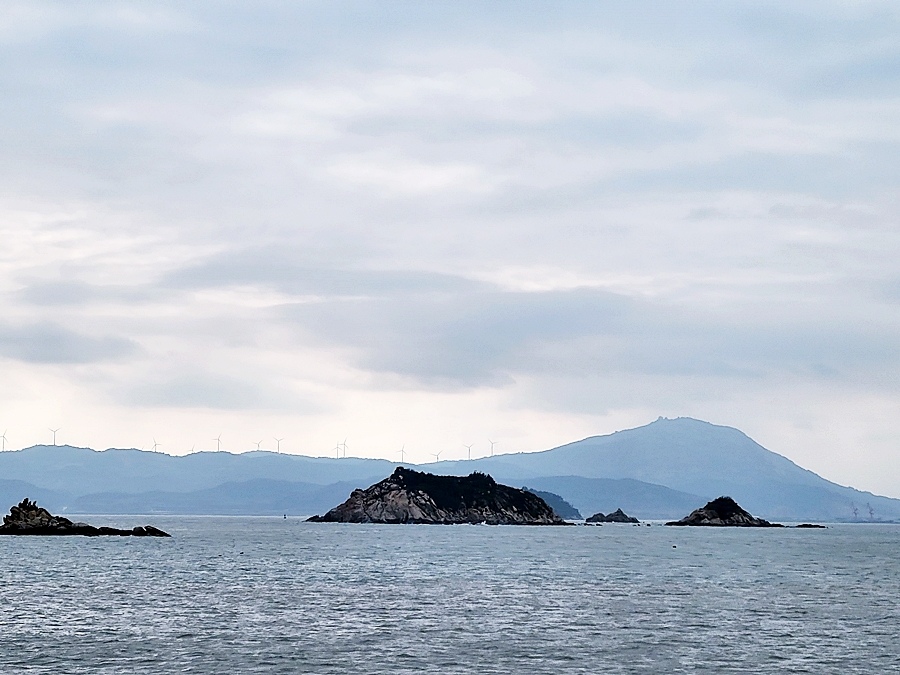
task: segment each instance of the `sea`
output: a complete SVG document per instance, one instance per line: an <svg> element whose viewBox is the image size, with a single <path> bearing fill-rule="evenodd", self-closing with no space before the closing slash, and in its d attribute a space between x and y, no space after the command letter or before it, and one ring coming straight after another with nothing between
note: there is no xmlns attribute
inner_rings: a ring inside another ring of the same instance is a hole
<svg viewBox="0 0 900 675"><path fill-rule="evenodd" d="M124 527L151 524L171 532L172 538L0 537L0 673L321 673L523 673L900 673L900 525L837 524L825 529L724 529L621 525L557 527L310 524L298 518L236 517L84 516L92 524Z"/></svg>

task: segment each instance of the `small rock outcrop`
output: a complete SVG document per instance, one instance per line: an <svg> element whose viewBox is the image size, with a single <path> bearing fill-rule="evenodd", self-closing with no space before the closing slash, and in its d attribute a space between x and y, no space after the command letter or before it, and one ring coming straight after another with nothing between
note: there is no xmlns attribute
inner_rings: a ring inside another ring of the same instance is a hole
<svg viewBox="0 0 900 675"><path fill-rule="evenodd" d="M524 486L522 489L536 495L545 501L553 510L560 517L567 520L582 520L582 515L578 510L561 496L555 493L535 489Z"/></svg>
<svg viewBox="0 0 900 675"><path fill-rule="evenodd" d="M783 527L782 525L773 523L753 516L742 508L731 497L723 496L707 503L704 507L697 509L683 519L665 523L670 526L717 526L746 527Z"/></svg>
<svg viewBox="0 0 900 675"><path fill-rule="evenodd" d="M600 513L595 514L587 518L585 522L588 523L631 523L635 524L640 522L637 518L629 516L623 512L621 508L607 515Z"/></svg>
<svg viewBox="0 0 900 675"><path fill-rule="evenodd" d="M440 476L398 467L389 477L364 490L354 490L347 501L322 516L313 516L309 522L329 522L411 524L475 524L482 523L494 525L567 525L538 495L497 483L491 476L477 472L467 476Z"/></svg>
<svg viewBox="0 0 900 675"><path fill-rule="evenodd" d="M17 505L12 507L9 515L3 517L3 523L0 527L0 535L48 535L53 536L64 535L101 536L136 536L171 537L168 533L149 525L126 530L108 527L96 527L83 523L74 522L64 517L52 515L45 509L38 506L35 502L26 498Z"/></svg>

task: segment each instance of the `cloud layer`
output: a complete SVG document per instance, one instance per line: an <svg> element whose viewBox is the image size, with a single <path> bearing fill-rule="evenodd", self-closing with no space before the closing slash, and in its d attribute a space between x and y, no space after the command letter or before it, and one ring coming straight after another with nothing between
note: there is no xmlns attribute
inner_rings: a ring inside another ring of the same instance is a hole
<svg viewBox="0 0 900 675"><path fill-rule="evenodd" d="M358 454L463 452L462 443L502 438L504 450L533 450L665 416L687 414L741 427L767 446L834 479L899 496L896 407L900 400L900 208L897 7L889 2L720 5L554 3L255 3L253 7L129 2L94 8L47 2L12 3L0 34L0 80L11 104L0 108L0 235L0 358L9 382L2 396L12 446L41 442L47 426L62 426L79 445L140 445L164 435L166 452L185 452L224 432L232 450L253 448L261 436L290 438L283 448L321 455L349 435Z"/></svg>

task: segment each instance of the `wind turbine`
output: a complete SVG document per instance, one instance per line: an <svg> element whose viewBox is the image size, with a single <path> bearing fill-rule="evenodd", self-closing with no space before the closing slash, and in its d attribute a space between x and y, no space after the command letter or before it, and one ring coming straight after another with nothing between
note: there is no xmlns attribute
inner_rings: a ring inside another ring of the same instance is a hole
<svg viewBox="0 0 900 675"><path fill-rule="evenodd" d="M5 451L5 444L7 440L7 438L5 435L6 431L5 429L2 435L0 435L0 441L2 441L2 451Z"/></svg>
<svg viewBox="0 0 900 675"><path fill-rule="evenodd" d="M52 429L48 429L52 432L53 436L53 446L56 446L56 434L60 429L61 428L54 429L50 428Z"/></svg>
<svg viewBox="0 0 900 675"><path fill-rule="evenodd" d="M218 436L211 440L215 440L217 443L217 451L221 451L221 434L222 436L221 432Z"/></svg>
<svg viewBox="0 0 900 675"><path fill-rule="evenodd" d="M401 456L401 463L405 463L405 444L404 444L399 452Z"/></svg>
<svg viewBox="0 0 900 675"><path fill-rule="evenodd" d="M494 455L494 446L499 442L495 442L489 439L489 442L491 447L490 452L490 456L493 457Z"/></svg>
<svg viewBox="0 0 900 675"><path fill-rule="evenodd" d="M280 453L280 442L285 439L281 438L276 438L272 437L276 442L276 452Z"/></svg>
<svg viewBox="0 0 900 675"><path fill-rule="evenodd" d="M469 445L464 444L463 447L466 447L468 452L468 460L471 460L471 450L474 444L467 444Z"/></svg>
<svg viewBox="0 0 900 675"><path fill-rule="evenodd" d="M347 438L345 438L343 443L340 445L342 445L343 457L346 458L347 448Z"/></svg>
<svg viewBox="0 0 900 675"><path fill-rule="evenodd" d="M341 444L342 443L338 442L335 447L334 449L336 453L336 459L340 459Z"/></svg>
<svg viewBox="0 0 900 675"><path fill-rule="evenodd" d="M257 451L260 451L261 447L260 448L262 441L261 439L260 441L256 442L257 447Z"/></svg>
<svg viewBox="0 0 900 675"><path fill-rule="evenodd" d="M435 458L436 462L439 462L440 455L442 454L443 450L442 450L435 453L431 453Z"/></svg>
<svg viewBox="0 0 900 675"><path fill-rule="evenodd" d="M153 439L152 451L153 450L155 453L160 444L156 441L155 436Z"/></svg>

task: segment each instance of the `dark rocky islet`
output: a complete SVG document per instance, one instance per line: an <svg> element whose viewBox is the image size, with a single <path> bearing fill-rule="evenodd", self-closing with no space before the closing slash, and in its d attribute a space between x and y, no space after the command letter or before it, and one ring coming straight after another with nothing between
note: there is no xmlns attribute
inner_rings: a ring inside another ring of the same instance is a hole
<svg viewBox="0 0 900 675"><path fill-rule="evenodd" d="M603 513L597 513L589 517L584 521L587 523L626 523L637 524L641 522L636 518L625 514L620 507L619 509L605 516Z"/></svg>
<svg viewBox="0 0 900 675"><path fill-rule="evenodd" d="M84 523L74 522L64 517L51 515L46 509L38 506L35 502L25 498L18 505L11 507L9 515L4 516L3 523L0 527L0 535L64 536L69 535L96 536L171 537L168 533L149 525L135 527L131 529L122 529L107 527L97 527Z"/></svg>
<svg viewBox="0 0 900 675"><path fill-rule="evenodd" d="M509 525L567 525L545 501L533 493L497 483L490 475L475 472L468 476L443 476L397 467L389 477L365 489L354 490L347 501L322 515L310 517L309 522L378 523L391 524L470 524Z"/></svg>
<svg viewBox="0 0 900 675"><path fill-rule="evenodd" d="M738 505L731 497L722 496L708 502L705 506L695 510L686 517L676 521L666 522L667 526L701 526L724 527L783 527L783 525L772 523L763 519L755 517Z"/></svg>

